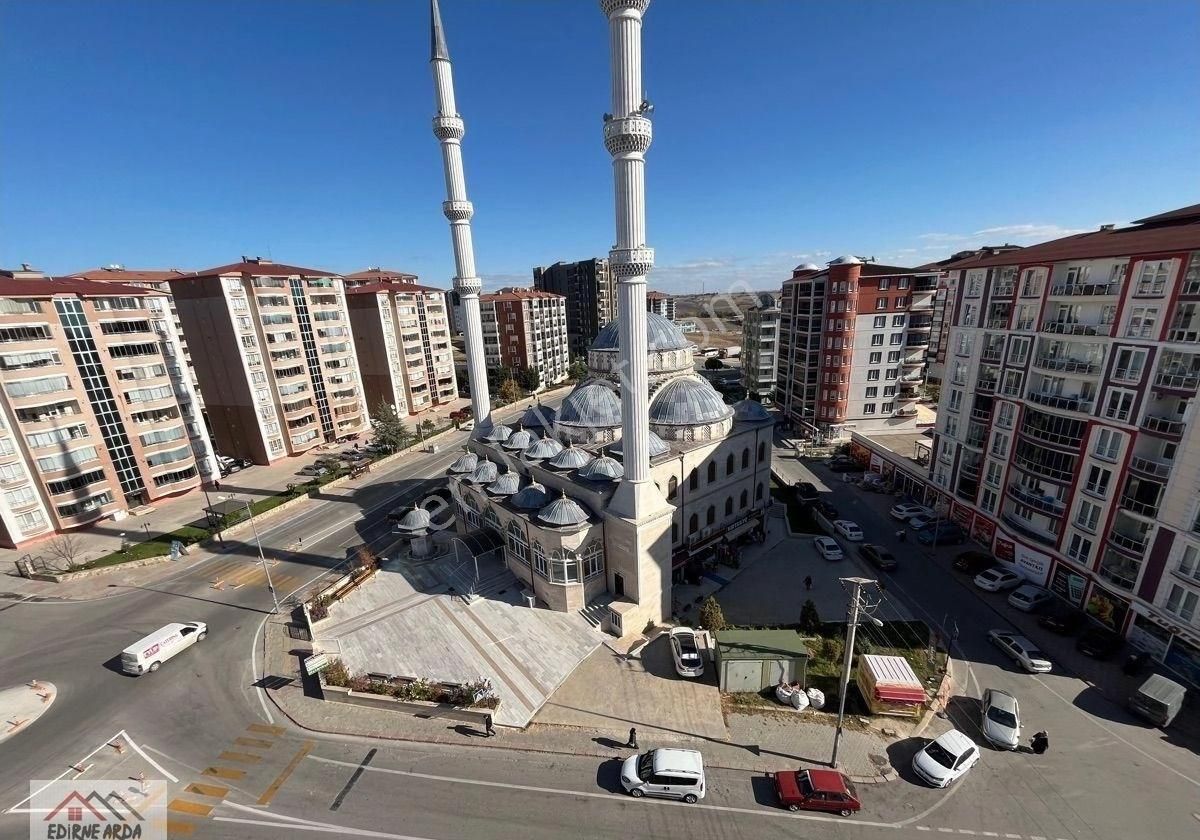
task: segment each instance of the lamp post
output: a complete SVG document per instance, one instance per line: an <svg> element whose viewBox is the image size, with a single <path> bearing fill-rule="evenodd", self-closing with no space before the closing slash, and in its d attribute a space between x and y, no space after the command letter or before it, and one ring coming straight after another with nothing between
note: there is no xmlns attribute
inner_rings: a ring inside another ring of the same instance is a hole
<svg viewBox="0 0 1200 840"><path fill-rule="evenodd" d="M237 502L245 506L255 538L258 551L265 575L267 584L273 600L274 606L273 612L279 612L279 604L275 589L272 582L268 565L264 555L259 535L249 501L238 499L232 496L225 496L225 500Z"/></svg>

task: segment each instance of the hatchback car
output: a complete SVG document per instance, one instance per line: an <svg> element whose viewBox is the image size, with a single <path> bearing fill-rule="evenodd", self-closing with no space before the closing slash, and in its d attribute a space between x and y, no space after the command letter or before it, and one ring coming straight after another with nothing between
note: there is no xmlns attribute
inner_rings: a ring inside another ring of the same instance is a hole
<svg viewBox="0 0 1200 840"><path fill-rule="evenodd" d="M622 787L633 797L652 796L679 799L690 804L704 798L705 792L705 778L701 753L693 750L677 749L655 749L641 755L629 756L622 764L620 778Z"/></svg>
<svg viewBox="0 0 1200 840"><path fill-rule="evenodd" d="M1025 670L1034 673L1047 673L1052 670L1052 666L1046 655L1037 648L1032 641L1011 631L994 629L988 632L988 639Z"/></svg>
<svg viewBox="0 0 1200 840"><path fill-rule="evenodd" d="M1019 746L1021 729L1018 702L1012 695L999 689L988 688L984 691L981 702L981 718L980 729L985 739L998 748L1014 751Z"/></svg>
<svg viewBox="0 0 1200 840"><path fill-rule="evenodd" d="M312 464L301 468L297 473L305 476L320 477L324 475L329 471L324 467L316 464Z"/></svg>
<svg viewBox="0 0 1200 840"><path fill-rule="evenodd" d="M914 516L926 516L932 518L934 514L932 510L922 505L911 503L901 503L895 505L890 509L889 513L892 518L902 521L907 521Z"/></svg>
<svg viewBox="0 0 1200 840"><path fill-rule="evenodd" d="M975 586L986 591L996 592L1021 586L1022 578L1011 571L998 567L993 567L977 575L974 579Z"/></svg>
<svg viewBox="0 0 1200 840"><path fill-rule="evenodd" d="M1008 597L1008 605L1025 612L1034 612L1052 601L1053 595L1047 590L1032 584L1023 584L1013 591Z"/></svg>
<svg viewBox="0 0 1200 840"><path fill-rule="evenodd" d="M830 561L843 559L843 553L840 545L833 539L829 537L815 537L813 541L814 547L823 558Z"/></svg>
<svg viewBox="0 0 1200 840"><path fill-rule="evenodd" d="M861 809L861 804L854 786L850 779L838 771L825 769L811 769L796 771L782 771L772 774L780 804L794 812L801 809L831 812L847 817Z"/></svg>
<svg viewBox="0 0 1200 840"><path fill-rule="evenodd" d="M914 757L912 766L916 775L929 785L939 788L943 788L965 775L979 760L980 754L977 746L961 731L955 729L944 733L921 749Z"/></svg>
<svg viewBox="0 0 1200 840"><path fill-rule="evenodd" d="M852 542L861 542L863 539L863 533L858 524L850 520L842 520L840 519L833 522L834 530L846 539Z"/></svg>
<svg viewBox="0 0 1200 840"><path fill-rule="evenodd" d="M1088 656L1098 659L1109 659L1123 646L1124 641L1122 636L1105 628L1094 626L1079 637L1076 643L1076 649Z"/></svg>
<svg viewBox="0 0 1200 840"><path fill-rule="evenodd" d="M828 502L818 500L814 504L814 508L824 516L831 521L836 520L839 516L839 512L837 508Z"/></svg>
<svg viewBox="0 0 1200 840"><path fill-rule="evenodd" d="M800 481L795 484L794 489L798 500L805 503L811 503L817 501L819 497L819 493L815 485L810 482Z"/></svg>
<svg viewBox="0 0 1200 840"><path fill-rule="evenodd" d="M694 678L702 676L704 668L702 655L697 644L695 631L686 627L676 627L669 632L669 640L676 671L681 677Z"/></svg>
<svg viewBox="0 0 1200 840"><path fill-rule="evenodd" d="M960 545L966 541L967 533L959 525L952 523L942 522L931 527L925 528L917 532L917 541L925 545Z"/></svg>
<svg viewBox="0 0 1200 840"><path fill-rule="evenodd" d="M885 548L871 544L863 544L858 549L859 556L881 570L890 571L894 570L898 568L898 564L894 556Z"/></svg>

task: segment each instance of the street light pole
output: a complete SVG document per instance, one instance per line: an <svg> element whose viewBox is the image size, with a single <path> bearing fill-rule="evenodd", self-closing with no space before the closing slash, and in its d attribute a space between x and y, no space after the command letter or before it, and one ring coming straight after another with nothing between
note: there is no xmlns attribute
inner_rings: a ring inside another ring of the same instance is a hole
<svg viewBox="0 0 1200 840"><path fill-rule="evenodd" d="M861 590L864 585L873 584L875 580L859 577L840 579L843 584L849 584L852 588L849 610L847 630L847 639L844 653L839 695L839 706L830 766L836 768L839 745L843 730L844 712L857 628L861 609ZM872 616L867 617L876 624L882 626L882 622Z"/></svg>
<svg viewBox="0 0 1200 840"><path fill-rule="evenodd" d="M271 579L269 567L265 557L250 504L247 500L234 499L232 500L240 502L245 506L249 518L268 587L272 597L274 605L274 613L279 611L279 604L276 592Z"/></svg>

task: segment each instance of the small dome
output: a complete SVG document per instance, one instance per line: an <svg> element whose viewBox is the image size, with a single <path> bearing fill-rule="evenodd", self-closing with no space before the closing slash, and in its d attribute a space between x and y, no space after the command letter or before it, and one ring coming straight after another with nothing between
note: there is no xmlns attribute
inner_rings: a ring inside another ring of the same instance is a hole
<svg viewBox="0 0 1200 840"><path fill-rule="evenodd" d="M544 406L539 402L537 404L527 408L522 417L520 423L523 428L551 428L555 421L557 413L555 409Z"/></svg>
<svg viewBox="0 0 1200 840"><path fill-rule="evenodd" d="M576 387L564 400L558 413L558 422L570 426L581 426L589 428L614 427L621 425L621 406L620 401L613 389L598 380L591 380Z"/></svg>
<svg viewBox="0 0 1200 840"><path fill-rule="evenodd" d="M674 322L661 315L646 312L647 351L666 351L686 349L692 346ZM619 321L613 320L600 331L589 350L606 350L615 351L619 349Z"/></svg>
<svg viewBox="0 0 1200 840"><path fill-rule="evenodd" d="M796 272L813 272L820 271L820 267L815 264L811 263L806 263L798 266L793 270Z"/></svg>
<svg viewBox="0 0 1200 840"><path fill-rule="evenodd" d="M542 508L537 514L537 518L548 525L560 527L576 526L587 522L589 516L582 506L572 499L566 497L565 491L561 496Z"/></svg>
<svg viewBox="0 0 1200 840"><path fill-rule="evenodd" d="M852 255L843 255L829 262L828 265L853 265L862 264L862 260Z"/></svg>
<svg viewBox="0 0 1200 840"><path fill-rule="evenodd" d="M649 423L655 424L687 426L709 423L725 419L730 416L731 410L712 386L702 379L691 377L670 380L653 395L649 410Z"/></svg>
<svg viewBox="0 0 1200 840"><path fill-rule="evenodd" d="M463 474L473 472L478 464L478 456L474 453L465 450L450 466L449 470L454 473Z"/></svg>
<svg viewBox="0 0 1200 840"><path fill-rule="evenodd" d="M568 446L562 450L550 460L549 465L555 468L567 470L574 469L581 469L593 460L593 456L584 449Z"/></svg>
<svg viewBox="0 0 1200 840"><path fill-rule="evenodd" d="M548 501L544 486L537 482L532 482L511 497L510 501L515 507L526 510L533 510L540 509L546 505Z"/></svg>
<svg viewBox="0 0 1200 840"><path fill-rule="evenodd" d="M478 465L471 475L466 478L467 481L476 484L488 484L497 480L498 474L498 469L496 464L485 458Z"/></svg>
<svg viewBox="0 0 1200 840"><path fill-rule="evenodd" d="M486 441L501 443L509 439L513 432L511 428L502 424L496 424L484 437Z"/></svg>
<svg viewBox="0 0 1200 840"><path fill-rule="evenodd" d="M506 471L498 476L486 489L491 494L503 496L508 496L517 492L520 487L520 474L513 471Z"/></svg>
<svg viewBox="0 0 1200 840"><path fill-rule="evenodd" d="M601 456L593 460L579 471L578 475L582 478L592 481L609 481L621 479L624 473L623 467L620 462L602 453Z"/></svg>
<svg viewBox="0 0 1200 840"><path fill-rule="evenodd" d="M770 421L771 417L768 411L758 401L747 399L738 402L734 406L734 416L735 420L746 422L757 422Z"/></svg>
<svg viewBox="0 0 1200 840"><path fill-rule="evenodd" d="M552 437L545 437L538 440L525 450L524 455L530 459L544 459L553 457L563 451L563 446L558 440Z"/></svg>
<svg viewBox="0 0 1200 840"><path fill-rule="evenodd" d="M648 439L649 449L649 454L651 458L658 457L669 453L669 446L656 434L650 430ZM623 457L623 450L622 443L623 439L619 439L609 447L610 451L618 455Z"/></svg>
<svg viewBox="0 0 1200 840"><path fill-rule="evenodd" d="M770 310L779 308L778 298L773 293L760 293L757 298L757 307L762 310Z"/></svg>
<svg viewBox="0 0 1200 840"><path fill-rule="evenodd" d="M430 513L425 509L419 506L415 506L398 521L395 527L400 530L412 533L430 528L432 524L432 519Z"/></svg>
<svg viewBox="0 0 1200 840"><path fill-rule="evenodd" d="M506 441L502 443L503 448L511 450L523 450L529 447L533 443L535 439L532 433L523 429L519 429L511 434Z"/></svg>

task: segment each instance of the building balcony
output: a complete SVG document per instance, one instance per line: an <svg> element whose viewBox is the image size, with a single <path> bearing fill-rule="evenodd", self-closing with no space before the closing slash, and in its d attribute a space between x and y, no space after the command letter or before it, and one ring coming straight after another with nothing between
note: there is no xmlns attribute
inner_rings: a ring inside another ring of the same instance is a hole
<svg viewBox="0 0 1200 840"><path fill-rule="evenodd" d="M1059 447L1075 450L1081 449L1083 440L1081 434L1065 434L1046 430L1024 421L1018 430L1020 434L1039 443L1047 443Z"/></svg>
<svg viewBox="0 0 1200 840"><path fill-rule="evenodd" d="M1164 479L1168 477L1173 466L1173 462L1162 460L1136 456L1131 459L1129 466L1131 471L1156 479Z"/></svg>
<svg viewBox="0 0 1200 840"><path fill-rule="evenodd" d="M1097 571L1099 576L1118 589L1129 592L1133 590L1139 574L1141 564L1130 559L1107 551Z"/></svg>
<svg viewBox="0 0 1200 840"><path fill-rule="evenodd" d="M980 354L981 361L998 363L1002 361L1003 355L1003 348L984 348Z"/></svg>
<svg viewBox="0 0 1200 840"><path fill-rule="evenodd" d="M979 378L976 383L976 388L978 392L983 393L992 394L996 393L998 386L998 380L994 379Z"/></svg>
<svg viewBox="0 0 1200 840"><path fill-rule="evenodd" d="M1097 363L1085 360L1080 360L1059 356L1036 356L1033 361L1034 366L1043 369L1057 371L1090 375L1096 373L1099 367Z"/></svg>
<svg viewBox="0 0 1200 840"><path fill-rule="evenodd" d="M1200 296L1200 281L1193 281L1186 281L1181 287L1180 292L1181 296Z"/></svg>
<svg viewBox="0 0 1200 840"><path fill-rule="evenodd" d="M1195 343L1200 343L1200 325L1191 324L1176 326L1174 324L1167 334L1167 340L1172 342Z"/></svg>
<svg viewBox="0 0 1200 840"><path fill-rule="evenodd" d="M1057 483L1070 484L1075 478L1075 473L1071 470L1060 469L1049 465L1041 460L1030 457L1019 452L1013 454L1013 462L1027 472Z"/></svg>
<svg viewBox="0 0 1200 840"><path fill-rule="evenodd" d="M991 291L992 297L1013 297L1016 287L1015 282L997 282L992 285Z"/></svg>
<svg viewBox="0 0 1200 840"><path fill-rule="evenodd" d="M1090 414L1094 406L1093 401L1080 395L1073 396L1055 395L1035 391L1028 394L1028 398L1038 404L1052 408Z"/></svg>
<svg viewBox="0 0 1200 840"><path fill-rule="evenodd" d="M1066 335L1102 336L1111 336L1113 324L1088 324L1072 321L1053 321L1042 322L1041 331L1046 333Z"/></svg>
<svg viewBox="0 0 1200 840"><path fill-rule="evenodd" d="M1148 415L1142 420L1141 427L1146 431L1159 436L1177 439L1182 437L1185 429L1184 423L1152 415Z"/></svg>
<svg viewBox="0 0 1200 840"><path fill-rule="evenodd" d="M1052 286L1049 293L1051 297L1074 296L1114 296L1120 293L1120 283L1093 284L1089 283L1074 283L1072 284L1057 284Z"/></svg>
<svg viewBox="0 0 1200 840"><path fill-rule="evenodd" d="M1125 510L1137 515L1151 519L1154 519L1162 500L1151 501L1135 498L1127 493L1123 493L1120 498L1120 506Z"/></svg>
<svg viewBox="0 0 1200 840"><path fill-rule="evenodd" d="M1032 523L1008 511L1004 511L1001 516L1002 520L1013 529L1024 536L1051 548L1057 544L1057 536L1039 528Z"/></svg>
<svg viewBox="0 0 1200 840"><path fill-rule="evenodd" d="M906 347L927 347L930 342L929 330L927 330L914 334L910 332L906 333L905 344Z"/></svg>
<svg viewBox="0 0 1200 840"><path fill-rule="evenodd" d="M1200 373L1157 373L1154 380L1154 386L1158 388L1192 394L1200 387Z"/></svg>
<svg viewBox="0 0 1200 840"><path fill-rule="evenodd" d="M1008 494L1015 499L1038 511L1057 517L1061 517L1066 509L1065 503L1055 497L1036 493L1017 482L1012 482L1007 487Z"/></svg>
<svg viewBox="0 0 1200 840"><path fill-rule="evenodd" d="M990 407L986 409L978 408L972 408L970 412L970 416L973 420L977 420L985 423L991 419L993 411Z"/></svg>
<svg viewBox="0 0 1200 840"><path fill-rule="evenodd" d="M1143 559L1148 545L1148 535L1129 534L1114 530L1108 536L1109 544L1123 553L1137 560Z"/></svg>
<svg viewBox="0 0 1200 840"><path fill-rule="evenodd" d="M911 367L912 366L921 366L925 364L926 358L924 354L913 354L905 357L902 361L902 365Z"/></svg>
<svg viewBox="0 0 1200 840"><path fill-rule="evenodd" d="M1011 320L1011 316L1006 316L1004 317L997 317L989 318L985 323L986 328L993 329L1007 329Z"/></svg>

